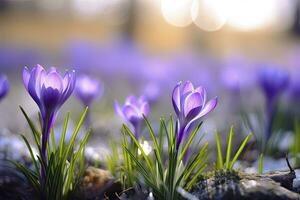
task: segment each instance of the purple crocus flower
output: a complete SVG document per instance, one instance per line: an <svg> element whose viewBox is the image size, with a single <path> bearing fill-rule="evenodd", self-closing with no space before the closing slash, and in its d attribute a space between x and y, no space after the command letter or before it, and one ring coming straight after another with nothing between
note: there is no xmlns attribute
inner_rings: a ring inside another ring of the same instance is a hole
<svg viewBox="0 0 300 200"><path fill-rule="evenodd" d="M94 100L102 95L103 91L103 87L98 80L92 79L88 76L86 75L82 75L77 78L76 83L75 90L75 94L80 101L86 106L90 106L93 101Z"/></svg>
<svg viewBox="0 0 300 200"><path fill-rule="evenodd" d="M24 67L23 72L23 80L25 87L30 95L37 104L40 110L42 118L42 147L43 161L46 166L47 160L46 147L50 132L56 118L59 109L69 97L72 93L74 89L75 85L75 71L67 72L63 76L55 69L57 68L52 67L47 71L39 64L30 71L27 67Z"/></svg>
<svg viewBox="0 0 300 200"><path fill-rule="evenodd" d="M259 84L265 95L267 99L272 100L277 98L277 96L285 90L289 84L289 75L287 71L282 69L270 67L266 67L268 68L263 68L259 70L258 75L258 80Z"/></svg>
<svg viewBox="0 0 300 200"><path fill-rule="evenodd" d="M7 77L3 75L0 75L0 100L5 97L9 90L9 83Z"/></svg>
<svg viewBox="0 0 300 200"><path fill-rule="evenodd" d="M277 100L280 94L288 87L289 83L289 76L288 72L282 69L272 67L269 67L265 68L261 68L258 73L258 81L261 88L266 98L266 118L267 120L265 132L266 140L270 138L272 130L272 126L274 114L274 110L276 105Z"/></svg>
<svg viewBox="0 0 300 200"><path fill-rule="evenodd" d="M191 126L199 119L215 109L218 101L217 97L214 98L206 103L206 92L205 88L201 86L196 88L195 89L193 85L190 81L186 81L185 83L179 82L175 87L173 91L172 98L173 106L175 111L178 118L178 130L179 130L177 138L177 150L181 143L183 138L188 132Z"/></svg>
<svg viewBox="0 0 300 200"><path fill-rule="evenodd" d="M141 126L142 126L144 120L142 115L149 116L150 112L150 107L148 101L142 96L138 98L132 95L127 97L123 106L121 107L116 101L114 105L115 111L119 116L120 116L127 122L128 122L132 125L134 129L134 133L137 139L138 138L139 138Z"/></svg>

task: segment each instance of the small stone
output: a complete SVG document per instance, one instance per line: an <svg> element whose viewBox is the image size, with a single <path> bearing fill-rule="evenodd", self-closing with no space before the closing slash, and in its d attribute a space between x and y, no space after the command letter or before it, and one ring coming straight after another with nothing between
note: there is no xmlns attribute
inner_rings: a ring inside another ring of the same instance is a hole
<svg viewBox="0 0 300 200"><path fill-rule="evenodd" d="M82 186L82 191L85 197L85 198L89 198L96 197L100 199L102 199L99 197L103 196L104 192L109 186L113 184L114 180L110 172L109 171L93 167L88 167L85 172L84 175Z"/></svg>

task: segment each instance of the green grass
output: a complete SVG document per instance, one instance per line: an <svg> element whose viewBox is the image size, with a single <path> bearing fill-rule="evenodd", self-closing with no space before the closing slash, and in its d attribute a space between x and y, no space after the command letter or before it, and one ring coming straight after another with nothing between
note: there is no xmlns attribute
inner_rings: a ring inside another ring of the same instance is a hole
<svg viewBox="0 0 300 200"><path fill-rule="evenodd" d="M231 127L228 139L227 147L227 151L225 159L225 166L222 154L221 145L218 132L216 132L216 143L218 156L217 163L217 169L220 170L232 171L234 165L237 160L244 149L252 134L248 134L242 142L240 146L231 161L232 145L232 139L234 134L233 129L233 127Z"/></svg>
<svg viewBox="0 0 300 200"><path fill-rule="evenodd" d="M158 138L154 132L153 129L148 120L144 116L144 120L153 144L153 154L149 155L146 155L140 143L128 127L124 124L122 129L123 135L123 141L122 145L123 149L124 164L125 174L128 176L132 175L134 177L127 177L127 179L134 180L137 182L145 183L152 191L155 199L175 200L181 198L176 188L181 187L189 190L196 183L203 173L207 166L207 160L208 156L207 154L208 144L206 144L199 149L199 151L189 155L189 159L185 162L183 162L185 155L188 151L188 149L194 141L195 137L201 126L202 122L194 129L186 140L179 149L176 149L176 145L177 135L176 130L173 129L173 119L170 117L168 128L165 119L160 119L160 126L158 134ZM168 145L166 158L163 159L163 137L167 140ZM141 155L135 154L130 148L129 142L135 145L136 148L140 150ZM126 141L126 135L129 135L130 141ZM137 177L141 176L143 179L138 181ZM133 174L134 169L138 174ZM131 167L127 165L131 162Z"/></svg>
<svg viewBox="0 0 300 200"><path fill-rule="evenodd" d="M50 137L52 145L50 147L49 140L47 147L48 156L47 161L47 166L44 165L41 150L41 131L38 130L28 116L21 106L21 110L25 117L31 129L35 144L37 146L39 154L34 156L31 146L26 137L22 135L22 137L29 151L34 166L34 170L28 169L23 165L16 162L12 161L15 165L25 176L33 187L38 198L49 200L53 199L60 200L72 199L75 192L78 192L79 185L85 169L84 150L90 135L90 130L81 140L77 148L75 148L76 138L87 112L87 107L84 111L77 125L69 142L67 143L65 139L69 118L69 112L66 116L59 144L55 143L53 130L51 130L51 137ZM40 171L43 166L46 176L45 181L43 184Z"/></svg>

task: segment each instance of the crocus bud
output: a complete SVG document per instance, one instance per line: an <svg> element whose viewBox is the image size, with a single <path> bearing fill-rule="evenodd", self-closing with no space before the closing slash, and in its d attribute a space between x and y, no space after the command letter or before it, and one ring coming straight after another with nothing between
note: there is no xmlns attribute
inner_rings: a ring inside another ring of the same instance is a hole
<svg viewBox="0 0 300 200"><path fill-rule="evenodd" d="M9 83L7 77L3 75L0 75L0 100L1 100L5 97L9 90Z"/></svg>
<svg viewBox="0 0 300 200"><path fill-rule="evenodd" d="M187 134L191 125L199 119L215 109L218 101L217 97L214 98L206 103L206 91L204 87L200 87L194 88L193 84L189 81L184 82L186 83L179 82L175 87L173 91L172 98L173 106L175 111L178 118L178 124L179 126L178 131L179 129L177 140L177 147L178 149L183 137L183 136Z"/></svg>
<svg viewBox="0 0 300 200"><path fill-rule="evenodd" d="M138 137L139 139L141 125L142 125L144 121L143 116L144 115L147 117L150 113L150 108L149 104L145 99L143 96L137 98L134 96L128 96L125 101L124 105L121 107L116 101L114 105L115 111L115 112L125 120L125 121L130 123L134 128L134 133L137 139Z"/></svg>

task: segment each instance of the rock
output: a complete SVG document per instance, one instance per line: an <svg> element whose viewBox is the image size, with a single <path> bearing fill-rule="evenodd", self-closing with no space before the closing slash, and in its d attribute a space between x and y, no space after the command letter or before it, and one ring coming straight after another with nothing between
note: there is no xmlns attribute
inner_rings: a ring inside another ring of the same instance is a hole
<svg viewBox="0 0 300 200"><path fill-rule="evenodd" d="M153 197L150 197L149 194L149 190L144 187L140 185L138 185L132 188L127 189L127 190L122 192L119 199L122 200L144 200L153 199ZM153 195L150 192L151 196Z"/></svg>
<svg viewBox="0 0 300 200"><path fill-rule="evenodd" d="M234 172L215 172L215 174L206 180L200 181L198 185L192 190L191 194L200 199L204 199L208 200L212 199L221 200L248 200L252 199L257 200L263 200L267 199L278 200L293 200L300 199L300 195L288 189L292 188L293 179L295 178L295 174L292 170L292 172L275 172L261 176L256 174L249 174Z"/></svg>
<svg viewBox="0 0 300 200"><path fill-rule="evenodd" d="M280 183L280 185L290 190L293 190L293 181L296 177L296 174L294 170L292 171L288 171L290 172L284 171L277 171L271 172L267 174L264 175L264 177L270 178L276 182Z"/></svg>
<svg viewBox="0 0 300 200"><path fill-rule="evenodd" d="M114 183L114 179L113 178L109 171L92 167L88 167L85 171L81 189L84 197L82 198L87 199L102 199L104 196L105 191Z"/></svg>
<svg viewBox="0 0 300 200"><path fill-rule="evenodd" d="M30 199L35 200L34 196L34 192L33 188L29 185L25 177L9 162L4 160L0 160L0 199L14 200L25 199Z"/></svg>

